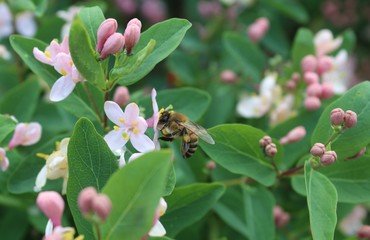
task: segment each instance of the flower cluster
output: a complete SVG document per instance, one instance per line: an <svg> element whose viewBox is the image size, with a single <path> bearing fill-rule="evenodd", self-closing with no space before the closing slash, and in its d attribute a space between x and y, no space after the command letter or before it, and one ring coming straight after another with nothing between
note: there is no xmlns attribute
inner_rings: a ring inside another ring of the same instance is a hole
<svg viewBox="0 0 370 240"><path fill-rule="evenodd" d="M260 147L263 148L265 154L269 157L273 158L277 153L277 149L276 144L272 143L272 140L270 136L264 136L259 142Z"/></svg>
<svg viewBox="0 0 370 240"><path fill-rule="evenodd" d="M66 36L60 44L56 40L52 40L49 46L43 51L42 51L36 47L33 50L34 57L39 61L45 64L53 66L56 71L62 75L54 84L51 89L50 96L50 100L57 102L63 100L69 96L75 87L77 83L85 81L81 75L74 64L70 53L69 48L68 36Z"/></svg>

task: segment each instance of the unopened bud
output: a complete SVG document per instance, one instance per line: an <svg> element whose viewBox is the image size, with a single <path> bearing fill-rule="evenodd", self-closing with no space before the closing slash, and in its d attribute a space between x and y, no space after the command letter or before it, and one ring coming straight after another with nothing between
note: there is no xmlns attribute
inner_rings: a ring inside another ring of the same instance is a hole
<svg viewBox="0 0 370 240"><path fill-rule="evenodd" d="M64 209L64 201L60 194L54 191L45 191L39 193L37 198L36 201L37 205L42 211L51 221L53 225L53 227L59 226L61 225L61 221Z"/></svg>
<svg viewBox="0 0 370 240"><path fill-rule="evenodd" d="M325 145L321 143L315 143L311 149L310 152L313 156L321 157L325 152Z"/></svg>
<svg viewBox="0 0 370 240"><path fill-rule="evenodd" d="M369 239L370 237L370 227L369 225L365 225L363 226L359 229L357 233L357 237L361 239Z"/></svg>
<svg viewBox="0 0 370 240"><path fill-rule="evenodd" d="M354 127L357 123L357 114L354 112L350 110L347 110L344 115L344 125L346 128L350 128Z"/></svg>
<svg viewBox="0 0 370 240"><path fill-rule="evenodd" d="M79 194L78 199L78 205L83 215L87 215L91 213L93 211L92 204L94 199L98 194L94 187L86 187L88 188L84 188Z"/></svg>
<svg viewBox="0 0 370 240"><path fill-rule="evenodd" d="M290 131L287 135L280 139L280 143L283 144L285 144L297 142L303 138L306 134L306 131L304 127L302 126L298 126Z"/></svg>
<svg viewBox="0 0 370 240"><path fill-rule="evenodd" d="M237 81L237 77L235 73L231 70L226 70L222 71L220 75L220 79L225 83L235 83Z"/></svg>
<svg viewBox="0 0 370 240"><path fill-rule="evenodd" d="M109 18L102 22L98 29L97 34L97 40L96 51L100 53L101 52L106 41L110 36L116 32L118 25L116 20L112 18Z"/></svg>
<svg viewBox="0 0 370 240"><path fill-rule="evenodd" d="M322 93L322 86L318 83L313 83L309 85L306 90L307 96L321 97Z"/></svg>
<svg viewBox="0 0 370 240"><path fill-rule="evenodd" d="M337 159L337 155L335 151L327 151L321 156L320 161L323 165L330 165L336 161Z"/></svg>
<svg viewBox="0 0 370 240"><path fill-rule="evenodd" d="M106 195L102 194L98 194L93 200L92 205L93 210L97 215L100 219L100 220L104 222L109 215L111 211L112 205L111 200Z"/></svg>
<svg viewBox="0 0 370 240"><path fill-rule="evenodd" d="M217 166L215 162L211 160L206 163L206 168L211 171L213 171L216 167Z"/></svg>
<svg viewBox="0 0 370 240"><path fill-rule="evenodd" d="M306 98L304 102L304 105L307 110L312 111L317 109L320 108L321 104L321 102L319 98L314 96L310 96Z"/></svg>
<svg viewBox="0 0 370 240"><path fill-rule="evenodd" d="M0 147L0 166L3 172L4 172L8 169L9 165L9 159L7 158L5 149L4 149Z"/></svg>
<svg viewBox="0 0 370 240"><path fill-rule="evenodd" d="M113 100L115 102L119 105L122 106L126 105L129 102L130 98L130 94L128 88L124 86L120 86L118 87L117 87L114 93Z"/></svg>
<svg viewBox="0 0 370 240"><path fill-rule="evenodd" d="M297 86L297 82L292 79L288 81L285 86L286 86L287 90L291 91L295 90Z"/></svg>
<svg viewBox="0 0 370 240"><path fill-rule="evenodd" d="M122 50L125 43L125 39L122 34L118 33L113 33L106 41L101 52L101 59L105 59L108 55L113 54L115 54Z"/></svg>
<svg viewBox="0 0 370 240"><path fill-rule="evenodd" d="M294 82L298 82L300 78L300 74L296 72L294 72L291 77L291 78Z"/></svg>
<svg viewBox="0 0 370 240"><path fill-rule="evenodd" d="M304 57L301 62L301 65L303 72L315 72L317 65L317 58L312 55L308 55Z"/></svg>
<svg viewBox="0 0 370 240"><path fill-rule="evenodd" d="M318 77L317 73L313 72L305 72L304 75L304 80L308 86L309 85L314 83L318 83L319 81L319 75Z"/></svg>
<svg viewBox="0 0 370 240"><path fill-rule="evenodd" d="M267 145L272 143L272 140L270 136L265 136L259 141L259 145L263 148L265 148Z"/></svg>
<svg viewBox="0 0 370 240"><path fill-rule="evenodd" d="M266 155L270 157L274 157L277 153L277 149L275 144L273 143L268 144L265 148L265 151Z"/></svg>
<svg viewBox="0 0 370 240"><path fill-rule="evenodd" d="M332 68L333 64L333 59L331 57L323 55L325 56L319 56L317 63L317 73L320 75L328 71Z"/></svg>
<svg viewBox="0 0 370 240"><path fill-rule="evenodd" d="M269 29L269 20L266 18L258 18L253 24L248 27L247 32L247 33L249 37L253 42L257 42L261 40Z"/></svg>
<svg viewBox="0 0 370 240"><path fill-rule="evenodd" d="M332 110L330 114L330 120L332 125L335 126L339 126L343 124L344 120L345 113L344 112L341 108L336 108Z"/></svg>
<svg viewBox="0 0 370 240"><path fill-rule="evenodd" d="M366 147L365 147L360 150L361 151L356 154L352 156L347 158L348 159L355 159L360 157L363 156L366 151Z"/></svg>
<svg viewBox="0 0 370 240"><path fill-rule="evenodd" d="M275 224L278 228L282 228L288 223L290 219L290 215L283 210L280 206L275 206L273 210L273 213Z"/></svg>
<svg viewBox="0 0 370 240"><path fill-rule="evenodd" d="M124 33L125 41L125 45L128 56L129 55L134 47L137 43L139 41L141 29L141 21L136 18L133 19L128 22L130 23L128 23Z"/></svg>
<svg viewBox="0 0 370 240"><path fill-rule="evenodd" d="M15 147L20 145L23 146L28 146L36 143L40 140L42 131L42 128L40 124L36 122L32 122L30 123L18 123L15 129L14 134L8 146L9 149L13 149Z"/></svg>
<svg viewBox="0 0 370 240"><path fill-rule="evenodd" d="M333 96L334 94L334 88L332 84L328 83L324 83L320 86L322 86L322 90L320 98L323 99L327 99Z"/></svg>

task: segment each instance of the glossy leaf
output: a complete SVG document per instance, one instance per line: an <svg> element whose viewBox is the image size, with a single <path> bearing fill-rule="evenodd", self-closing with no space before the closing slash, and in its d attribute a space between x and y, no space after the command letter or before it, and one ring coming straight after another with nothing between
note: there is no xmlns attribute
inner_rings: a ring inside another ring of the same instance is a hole
<svg viewBox="0 0 370 240"><path fill-rule="evenodd" d="M312 32L308 29L304 28L300 28L296 34L294 39L292 51L292 56L293 67L294 71L300 72L301 61L306 55L310 55L311 54L315 55L315 49L313 41L313 36Z"/></svg>
<svg viewBox="0 0 370 240"><path fill-rule="evenodd" d="M10 133L14 131L16 124L17 123L13 120L8 116L7 116L0 114L0 142L2 142Z"/></svg>
<svg viewBox="0 0 370 240"><path fill-rule="evenodd" d="M190 28L191 24L188 20L182 19L173 18L156 24L141 34L138 44L134 47L133 52L134 55L147 46L151 39L154 39L156 43L154 48L150 54L144 62L133 72L126 76L121 74L124 70L124 66L114 69L111 73L111 79L113 79L119 83L124 85L128 85L137 82L150 72L155 66L158 63L168 56L172 52L176 49L182 40L187 30Z"/></svg>
<svg viewBox="0 0 370 240"><path fill-rule="evenodd" d="M88 7L81 9L78 15L83 23L86 30L87 31L90 38L91 45L94 47L97 43L97 31L100 25L105 19L104 15L102 11L99 7L95 6L96 7Z"/></svg>
<svg viewBox="0 0 370 240"><path fill-rule="evenodd" d="M289 17L293 19L299 23L305 23L309 20L309 16L308 13L304 7L299 2L292 0L263 0L272 7Z"/></svg>
<svg viewBox="0 0 370 240"><path fill-rule="evenodd" d="M101 65L95 58L95 46L92 45L87 29L82 20L77 16L72 23L70 31L69 42L70 52L74 63L78 70L86 80L97 85L101 89L105 89L105 77L104 72ZM89 25L90 31L93 31Z"/></svg>
<svg viewBox="0 0 370 240"><path fill-rule="evenodd" d="M337 220L336 209L338 199L336 190L334 186L326 176L318 172L311 168L310 163L307 161L305 165L305 181L307 196L307 201L310 217L310 223L312 235L313 239L333 239Z"/></svg>
<svg viewBox="0 0 370 240"><path fill-rule="evenodd" d="M265 160L265 157L262 150L259 145L259 140L267 134L260 130L247 125L237 124L228 124L226 125L220 125L210 129L208 131L215 141L215 145L208 144L201 141L200 144L202 148L210 157L212 159L225 168L234 173L250 177L266 186L270 186L274 183L276 175L274 170L271 164Z"/></svg>
<svg viewBox="0 0 370 240"><path fill-rule="evenodd" d="M145 235L150 229L153 223L154 214L157 207L166 182L167 173L170 168L171 162L171 153L168 151L162 151L160 152L153 152L146 154L125 166L118 171L110 178L103 191L112 201L112 211L105 223L101 225L102 235L102 239L110 240L119 239L139 239Z"/></svg>
<svg viewBox="0 0 370 240"><path fill-rule="evenodd" d="M159 107L159 109L169 107L167 106L172 105L175 111L182 113L189 117L190 121L196 121L200 119L207 109L211 101L211 98L207 92L193 88L187 88L181 88L165 90L158 91L156 99ZM145 108L147 118L153 114L151 97L147 95L147 97L139 99L138 103L141 107Z"/></svg>
<svg viewBox="0 0 370 240"><path fill-rule="evenodd" d="M230 55L234 58L236 63L240 65L240 70L247 76L251 77L255 82L259 82L261 80L262 76L266 63L266 58L262 51L258 47L257 45L253 43L245 37L235 33L230 32L223 34L223 43L226 49Z"/></svg>
<svg viewBox="0 0 370 240"><path fill-rule="evenodd" d="M193 223L201 219L212 207L218 200L222 195L225 189L224 185L217 183L208 184L202 183L199 183L176 188L171 195L165 198L168 204L168 208L164 216L161 217L160 221L164 226L167 232L167 236L173 237L182 230L189 226Z"/></svg>
<svg viewBox="0 0 370 240"><path fill-rule="evenodd" d="M79 233L84 234L86 239L93 239L93 232L91 223L89 222L83 217L77 204L78 195L81 190L89 186L94 186L99 193L110 177L118 168L117 161L117 157L113 154L104 140L96 131L92 123L87 118L81 118L76 124L68 146L68 162L69 176L67 188L67 200L72 213L73 218Z"/></svg>
<svg viewBox="0 0 370 240"><path fill-rule="evenodd" d="M38 99L40 94L40 89L39 82L35 79L30 79L15 87L4 95L0 103L0 113L12 115L16 117L20 121L26 122L31 121L34 112L36 108Z"/></svg>
<svg viewBox="0 0 370 240"><path fill-rule="evenodd" d="M345 130L331 145L332 150L336 151L339 159L344 159L352 156L356 154L367 145L370 143L370 81L365 81L353 87L342 96L327 107L321 116L313 133L311 141L312 146L315 142L327 143L333 131L331 127L330 118L330 112L335 108L342 108L344 111L351 110L357 113L358 120L357 125L350 129Z"/></svg>

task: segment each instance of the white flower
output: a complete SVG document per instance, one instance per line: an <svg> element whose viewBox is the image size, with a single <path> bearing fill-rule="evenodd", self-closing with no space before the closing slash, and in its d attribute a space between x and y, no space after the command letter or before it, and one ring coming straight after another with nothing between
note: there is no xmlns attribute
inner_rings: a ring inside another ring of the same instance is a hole
<svg viewBox="0 0 370 240"><path fill-rule="evenodd" d="M36 33L37 29L37 25L35 21L35 17L33 13L26 11L28 12L24 12L18 13L15 17L15 26L18 33L25 36L29 37L33 37Z"/></svg>
<svg viewBox="0 0 370 240"><path fill-rule="evenodd" d="M324 73L323 72L322 79L323 83L330 83L334 88L334 93L337 94L341 94L345 93L349 86L354 75L354 67L348 56L348 54L346 50L341 50L333 59L333 67L328 71Z"/></svg>
<svg viewBox="0 0 370 240"><path fill-rule="evenodd" d="M3 58L5 60L9 60L11 59L11 55L9 51L8 50L5 45L0 44L0 58Z"/></svg>
<svg viewBox="0 0 370 240"><path fill-rule="evenodd" d="M66 22L62 28L61 35L63 37L69 35L71 24L74 18L79 12L82 8L83 7L74 6L70 6L67 11L62 10L58 11L57 12L57 16L62 19Z"/></svg>
<svg viewBox="0 0 370 240"><path fill-rule="evenodd" d="M338 37L334 39L333 35L331 31L327 29L323 29L316 33L314 37L314 43L316 51L316 55L318 56L325 55L333 51L339 47L342 43L342 37Z"/></svg>
<svg viewBox="0 0 370 240"><path fill-rule="evenodd" d="M104 105L104 110L107 116L112 122L116 124L113 130L108 133L104 138L111 150L114 151L121 148L130 140L134 148L140 152L147 152L155 149L154 143L149 137L144 134L148 126L144 118L138 115L140 111L138 105L134 103L128 104L125 109L124 113L118 104L112 101L106 101Z"/></svg>
<svg viewBox="0 0 370 240"><path fill-rule="evenodd" d="M68 175L68 164L67 153L69 138L64 138L57 146L55 151L50 155L42 154L38 154L38 156L44 158L46 162L45 166L42 168L37 176L35 185L34 190L37 191L41 191L42 187L44 187L46 183L47 179L53 180L55 179L62 178L64 179L62 193L65 194L66 190Z"/></svg>
<svg viewBox="0 0 370 240"><path fill-rule="evenodd" d="M2 148L0 148L0 166L3 172L4 172L8 169L9 165L9 160L6 155L6 151Z"/></svg>
<svg viewBox="0 0 370 240"><path fill-rule="evenodd" d="M7 37L13 33L12 16L12 14L7 4L3 2L1 3L0 4L0 38L2 38Z"/></svg>
<svg viewBox="0 0 370 240"><path fill-rule="evenodd" d="M166 231L162 224L159 222L160 217L164 215L167 209L167 204L164 198L160 198L160 201L156 210L154 225L149 232L149 236L153 237L157 237L164 236L166 233Z"/></svg>

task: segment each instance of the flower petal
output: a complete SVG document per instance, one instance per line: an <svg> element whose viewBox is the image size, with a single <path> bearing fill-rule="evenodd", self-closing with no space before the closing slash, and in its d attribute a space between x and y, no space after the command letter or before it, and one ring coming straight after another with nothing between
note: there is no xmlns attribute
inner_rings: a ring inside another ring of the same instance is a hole
<svg viewBox="0 0 370 240"><path fill-rule="evenodd" d="M162 224L161 225L160 221L157 221L150 231L149 232L149 236L153 237L157 237L164 236L166 233L166 231Z"/></svg>
<svg viewBox="0 0 370 240"><path fill-rule="evenodd" d="M123 126L123 122L126 121L126 117L123 111L118 104L112 101L106 101L104 104L104 109L105 113L109 119L111 121L118 126Z"/></svg>
<svg viewBox="0 0 370 240"><path fill-rule="evenodd" d="M237 111L242 117L249 118L258 118L263 116L269 109L271 105L271 101L269 101L268 95L264 96L248 96L241 99L237 105Z"/></svg>
<svg viewBox="0 0 370 240"><path fill-rule="evenodd" d="M62 76L55 82L51 89L50 95L49 97L51 101L57 102L63 100L68 97L75 87L76 85L72 80L70 76Z"/></svg>
<svg viewBox="0 0 370 240"><path fill-rule="evenodd" d="M128 139L123 137L122 134L124 134L124 130L122 129L118 129L120 130L114 130L110 131L106 136L105 134L104 140L105 140L112 151L116 151L116 150L121 148L127 143Z"/></svg>
<svg viewBox="0 0 370 240"><path fill-rule="evenodd" d="M36 34L37 28L37 23L36 25L34 14L31 12L27 11L27 12L18 13L15 17L15 24L17 32L25 36L32 37Z"/></svg>
<svg viewBox="0 0 370 240"><path fill-rule="evenodd" d="M131 125L132 122L137 121L137 119L139 116L140 110L137 104L135 103L131 103L127 105L125 109L125 113L127 120L127 124Z"/></svg>
<svg viewBox="0 0 370 240"><path fill-rule="evenodd" d="M47 55L36 47L34 47L33 50L34 57L39 61L46 64L51 65L53 64L53 62L51 58L46 56Z"/></svg>
<svg viewBox="0 0 370 240"><path fill-rule="evenodd" d="M70 55L62 52L61 52L57 54L54 60L54 67L56 71L65 76L68 75L72 75L72 67L73 63L72 59Z"/></svg>
<svg viewBox="0 0 370 240"><path fill-rule="evenodd" d="M147 152L155 149L155 146L152 140L147 136L143 134L131 134L130 139L131 137L131 142L133 146L137 151L142 152Z"/></svg>
<svg viewBox="0 0 370 240"><path fill-rule="evenodd" d="M38 192L42 190L42 187L44 187L46 183L47 179L47 169L45 165L40 171L37 176L36 179L34 190L36 192Z"/></svg>

